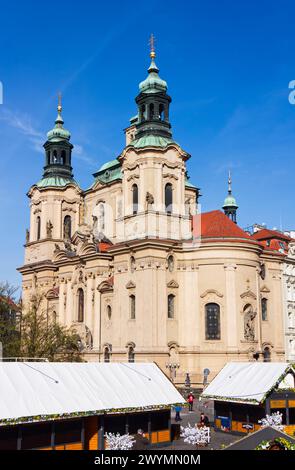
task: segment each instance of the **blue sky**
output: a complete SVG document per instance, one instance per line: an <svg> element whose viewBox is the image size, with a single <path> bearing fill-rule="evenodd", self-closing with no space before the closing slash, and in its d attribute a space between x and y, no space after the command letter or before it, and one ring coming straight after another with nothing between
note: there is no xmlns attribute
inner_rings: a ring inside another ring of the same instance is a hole
<svg viewBox="0 0 295 470"><path fill-rule="evenodd" d="M42 176L44 135L53 125L56 114L56 95L60 89L63 95L63 114L65 125L71 132L74 146L73 163L76 180L85 188L92 182L92 174L104 162L117 156L124 146L123 129L136 111L134 99L138 91L138 83L146 76L149 63L148 41L151 31L156 35L157 64L162 78L167 80L172 102L170 115L175 140L193 156L188 164L191 181L201 188L202 211L220 208L226 193L227 170L231 167L233 178L233 192L239 204L238 221L242 228L255 222L264 222L270 227L295 228L294 200L295 106L288 103L289 82L295 79L294 42L295 3L290 0L205 0L170 1L150 0L146 2L125 1L99 2L84 0L56 2L5 2L0 0L1 16L0 43L0 80L3 84L4 101L0 108L0 201L1 205L0 256L0 279L19 285L20 277L14 270L23 263L25 230L29 223L28 188Z"/></svg>

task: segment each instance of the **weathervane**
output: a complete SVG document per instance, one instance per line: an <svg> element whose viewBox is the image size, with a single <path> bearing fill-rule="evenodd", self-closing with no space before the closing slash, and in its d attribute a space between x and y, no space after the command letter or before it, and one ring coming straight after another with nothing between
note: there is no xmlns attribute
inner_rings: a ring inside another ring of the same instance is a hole
<svg viewBox="0 0 295 470"><path fill-rule="evenodd" d="M154 59L156 55L155 52L155 38L153 34L151 34L149 42L150 48L150 56L153 60Z"/></svg>
<svg viewBox="0 0 295 470"><path fill-rule="evenodd" d="M62 95L60 91L58 94L58 112L61 113L62 109L62 104L61 99L62 101Z"/></svg>

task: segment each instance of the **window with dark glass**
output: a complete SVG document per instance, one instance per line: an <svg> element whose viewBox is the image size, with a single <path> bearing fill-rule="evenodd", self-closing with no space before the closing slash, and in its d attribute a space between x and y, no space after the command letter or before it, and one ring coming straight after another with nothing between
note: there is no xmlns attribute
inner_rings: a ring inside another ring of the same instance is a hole
<svg viewBox="0 0 295 470"><path fill-rule="evenodd" d="M40 240L41 236L41 219L39 215L37 218L37 240Z"/></svg>
<svg viewBox="0 0 295 470"><path fill-rule="evenodd" d="M205 306L205 310L206 332L206 339L209 340L220 340L220 308L218 304L212 303L210 303Z"/></svg>
<svg viewBox="0 0 295 470"><path fill-rule="evenodd" d="M64 239L69 240L71 237L71 216L68 215L64 217L63 232Z"/></svg>
<svg viewBox="0 0 295 470"><path fill-rule="evenodd" d="M173 196L172 195L172 185L171 183L167 183L165 187L165 209L167 213L171 213L172 211Z"/></svg>
<svg viewBox="0 0 295 470"><path fill-rule="evenodd" d="M168 297L168 317L169 319L173 319L174 317L175 299L175 296L173 294L169 294Z"/></svg>
<svg viewBox="0 0 295 470"><path fill-rule="evenodd" d="M79 288L78 291L78 322L83 322L84 320L84 292L82 288Z"/></svg>
<svg viewBox="0 0 295 470"><path fill-rule="evenodd" d="M265 321L267 320L268 313L267 310L267 300L266 298L262 298L261 303L262 320Z"/></svg>
<svg viewBox="0 0 295 470"><path fill-rule="evenodd" d="M133 295L130 295L130 317L131 319L135 319L136 315L136 304L135 306L136 302L135 295L131 294Z"/></svg>
<svg viewBox="0 0 295 470"><path fill-rule="evenodd" d="M110 321L112 314L112 310L110 305L108 305L107 308L107 316Z"/></svg>
<svg viewBox="0 0 295 470"><path fill-rule="evenodd" d="M132 200L133 214L136 214L138 211L138 187L135 183L132 187Z"/></svg>
<svg viewBox="0 0 295 470"><path fill-rule="evenodd" d="M63 166L66 162L66 151L64 150L62 150L61 155L61 162L60 162Z"/></svg>

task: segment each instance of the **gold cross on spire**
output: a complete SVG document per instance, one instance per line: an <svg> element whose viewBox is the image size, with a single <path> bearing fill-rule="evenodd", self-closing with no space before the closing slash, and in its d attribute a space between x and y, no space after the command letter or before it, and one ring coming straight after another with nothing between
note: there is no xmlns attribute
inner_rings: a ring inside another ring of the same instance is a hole
<svg viewBox="0 0 295 470"><path fill-rule="evenodd" d="M150 48L150 55L151 59L154 59L156 55L155 52L155 38L153 34L151 34L149 42Z"/></svg>
<svg viewBox="0 0 295 470"><path fill-rule="evenodd" d="M62 101L62 95L60 91L58 94L58 112L61 113L62 109L62 103L61 99Z"/></svg>

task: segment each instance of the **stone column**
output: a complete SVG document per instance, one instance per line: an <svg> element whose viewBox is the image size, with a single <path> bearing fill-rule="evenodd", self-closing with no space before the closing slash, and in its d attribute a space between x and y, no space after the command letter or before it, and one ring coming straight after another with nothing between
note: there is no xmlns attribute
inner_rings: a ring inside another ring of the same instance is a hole
<svg viewBox="0 0 295 470"><path fill-rule="evenodd" d="M224 265L225 273L226 295L226 305L225 309L224 316L226 322L227 350L230 352L236 352L238 348L238 333L237 314L238 314L236 306L237 306L236 297L236 283L235 274L237 266L234 264L228 264ZM222 329L220 334L223 336ZM221 322L221 328L223 326Z"/></svg>

